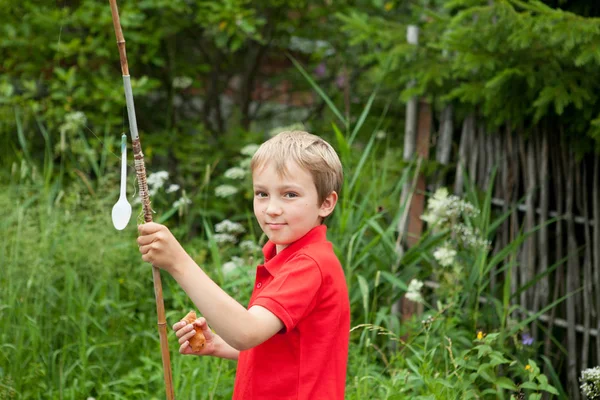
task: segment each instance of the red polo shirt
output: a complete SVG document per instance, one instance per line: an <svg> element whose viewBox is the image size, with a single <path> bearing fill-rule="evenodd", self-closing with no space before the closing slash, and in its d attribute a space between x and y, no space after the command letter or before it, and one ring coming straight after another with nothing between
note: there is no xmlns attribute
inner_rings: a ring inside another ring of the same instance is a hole
<svg viewBox="0 0 600 400"><path fill-rule="evenodd" d="M255 286L248 307L259 305L269 310L279 318L285 326L283 330L263 343L249 350L240 352L233 395L233 400L343 400L344 396L350 324L350 307L345 277L340 263L334 253L332 245L326 238L326 225L319 225L277 254L275 244L269 241L263 248L265 263L257 267Z"/></svg>

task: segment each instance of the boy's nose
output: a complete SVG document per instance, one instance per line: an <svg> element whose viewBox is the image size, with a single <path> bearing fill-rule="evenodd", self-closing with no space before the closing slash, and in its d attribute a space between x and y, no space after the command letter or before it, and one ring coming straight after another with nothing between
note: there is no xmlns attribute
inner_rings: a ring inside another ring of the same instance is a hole
<svg viewBox="0 0 600 400"><path fill-rule="evenodd" d="M269 215L279 215L282 213L282 209L276 202L272 201L271 200L268 204L266 210L265 208L265 213Z"/></svg>

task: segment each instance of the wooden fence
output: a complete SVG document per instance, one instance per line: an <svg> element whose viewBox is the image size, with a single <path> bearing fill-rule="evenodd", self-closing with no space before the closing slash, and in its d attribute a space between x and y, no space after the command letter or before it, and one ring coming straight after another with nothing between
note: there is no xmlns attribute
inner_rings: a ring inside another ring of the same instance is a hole
<svg viewBox="0 0 600 400"><path fill-rule="evenodd" d="M465 173L482 190L494 185L494 203L499 213L512 211L497 233L494 242L494 253L505 247L521 232L535 231L521 246L517 257L518 265L512 269L511 288L513 294L540 274L547 273L537 283L521 293L517 300L522 308L533 314L566 296L566 299L542 315L531 327L533 337L540 344L540 351L552 361L559 372L570 399L580 399L578 378L581 370L600 364L600 228L599 155L577 158L561 127L540 126L527 134L507 128L492 132L486 131L485 122L472 113L462 121L454 121L452 106L447 106L439 115L436 132L422 136L422 130L418 125L411 133L416 144L425 140L434 147L436 162L456 165L453 176L438 177L427 186L430 191L443 184L453 186L456 193L461 195ZM419 105L417 124L429 120L426 126L431 126L431 108L422 101ZM497 271L491 271L492 287L501 283L505 276ZM561 346L551 341L553 336ZM461 126L460 132L453 127ZM545 224L551 218L554 222Z"/></svg>

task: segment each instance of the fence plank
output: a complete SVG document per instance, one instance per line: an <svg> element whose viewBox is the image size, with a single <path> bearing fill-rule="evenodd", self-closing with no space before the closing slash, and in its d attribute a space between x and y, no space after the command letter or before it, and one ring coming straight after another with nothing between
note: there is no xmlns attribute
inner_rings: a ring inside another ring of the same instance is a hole
<svg viewBox="0 0 600 400"><path fill-rule="evenodd" d="M453 121L454 108L452 104L449 104L445 106L440 115L440 131L438 137L436 149L436 161L443 165L447 165L450 163L450 159L452 147L452 142L454 130ZM445 169L436 174L435 180L433 186L434 190L444 185L446 174Z"/></svg>
<svg viewBox="0 0 600 400"><path fill-rule="evenodd" d="M595 313L593 301L592 284L592 268L591 251L592 243L588 225L584 225L585 254L584 258L583 273L584 277L583 284L583 324L585 329L583 336L581 354L581 360L582 370L588 367L588 363L590 340L590 336L591 314ZM578 193L581 199L581 211L587 220L589 217L587 179L587 172L585 168L581 168L582 176L582 181Z"/></svg>
<svg viewBox="0 0 600 400"><path fill-rule="evenodd" d="M543 130L539 139L539 151L540 159L538 173L540 191L539 202L539 215L538 224L541 225L537 235L539 251L538 272L542 274L546 272L548 268L548 254L549 250L548 243L548 226L544 223L548 220L549 196L549 177L548 173L549 155L547 131ZM539 311L540 305L548 305L549 279L546 275L539 282L536 288L533 306L533 312Z"/></svg>
<svg viewBox="0 0 600 400"><path fill-rule="evenodd" d="M567 248L568 254L566 283L567 287L567 293L571 294L577 289L576 284L576 277L579 273L579 266L577 252L577 244L575 234L575 228L573 220L575 168L575 161L574 156L570 150L563 151L564 159L563 163L566 171L566 215L567 237ZM569 326L567 330L567 349L568 353L567 362L567 384L571 400L579 400L580 396L578 388L577 373L577 348L576 343L577 339L576 332L574 327L576 323L576 295L569 295L566 300L567 309L566 313Z"/></svg>
<svg viewBox="0 0 600 400"><path fill-rule="evenodd" d="M596 320L597 331L600 332L600 190L599 186L600 178L599 174L600 164L600 155L595 155L594 160L593 187L592 199L593 217L594 224L593 227L593 239L594 243L593 248L593 265L595 285L596 291L595 295L596 303ZM596 364L600 364L600 334L596 338Z"/></svg>
<svg viewBox="0 0 600 400"><path fill-rule="evenodd" d="M562 165L562 150L560 146L552 146L553 152L552 175L554 182L554 191L556 199L556 212L559 217L555 224L555 260L562 260L563 256L563 247L564 243L563 232L563 223L562 216L564 208L564 169ZM556 270L555 274L554 287L551 302L554 302L562 296L562 286L564 283L564 265L559 265ZM555 316L557 311L561 305L551 308L550 318L548 325L548 332L552 332L553 330ZM547 335L545 342L545 356L550 358L552 350L551 336Z"/></svg>
<svg viewBox="0 0 600 400"><path fill-rule="evenodd" d="M465 119L463 123L460 141L458 159L455 180L454 192L458 195L463 194L464 182L464 173L467 167L466 162L469 148L474 129L474 116L471 112Z"/></svg>

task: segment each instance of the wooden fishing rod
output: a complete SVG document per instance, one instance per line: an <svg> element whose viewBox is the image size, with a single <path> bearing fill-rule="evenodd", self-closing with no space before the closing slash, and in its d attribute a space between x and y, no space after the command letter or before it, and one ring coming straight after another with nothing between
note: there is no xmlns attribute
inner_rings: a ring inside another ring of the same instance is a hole
<svg viewBox="0 0 600 400"><path fill-rule="evenodd" d="M135 168L139 186L139 192L143 208L144 217L145 223L152 222L152 211L150 203L144 160L138 132L131 84L126 53L126 45L122 31L120 21L116 0L109 0L111 9L113 23L119 51L122 74L133 150ZM152 270L156 303L158 322L158 326L166 392L167 400L173 400L174 396L170 358L167 335L167 331L165 313L160 270L153 265Z"/></svg>

